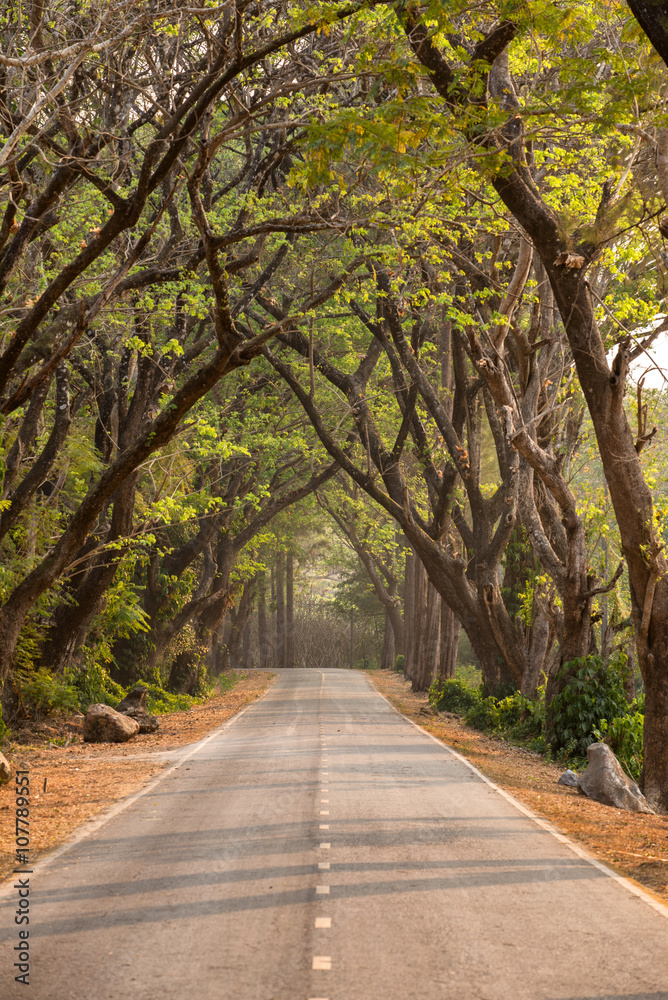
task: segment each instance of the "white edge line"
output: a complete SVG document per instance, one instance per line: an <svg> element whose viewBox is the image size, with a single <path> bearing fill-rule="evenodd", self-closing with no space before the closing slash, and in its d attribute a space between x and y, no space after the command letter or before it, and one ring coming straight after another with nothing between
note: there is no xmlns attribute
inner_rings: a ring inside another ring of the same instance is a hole
<svg viewBox="0 0 668 1000"><path fill-rule="evenodd" d="M92 834L143 796L150 793L162 781L200 751L204 746L237 720L260 700L261 698L247 705L210 734L186 749L176 762L159 773L159 775L146 786L130 796L120 800L96 817L82 824L67 841L52 852L35 862L32 871L34 875L41 874L42 870L49 866L63 854ZM0 901L13 893L14 872L7 875L8 883L0 887Z"/></svg>
<svg viewBox="0 0 668 1000"><path fill-rule="evenodd" d="M539 816L509 793L494 783L463 756L441 740L424 729L401 712L366 678L367 682L374 692L384 699L394 712L442 748L464 764L484 782L505 799L520 812L530 819L578 856L615 881L632 894L639 898L664 917L668 919L668 906L661 903L648 893L598 860L557 829L548 821Z"/></svg>

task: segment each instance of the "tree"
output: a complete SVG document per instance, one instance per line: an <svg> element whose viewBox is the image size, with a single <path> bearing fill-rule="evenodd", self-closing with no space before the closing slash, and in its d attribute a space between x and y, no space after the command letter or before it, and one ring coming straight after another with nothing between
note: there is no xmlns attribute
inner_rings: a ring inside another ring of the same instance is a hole
<svg viewBox="0 0 668 1000"><path fill-rule="evenodd" d="M224 376L249 363L277 329L271 325L249 344L235 326L235 316L281 265L286 234L321 227L320 216L290 209L281 191L305 96L337 75L328 73L327 58L338 50L337 23L356 14L355 4L325 11L335 30L331 38L322 32L317 8L308 22L291 8L270 29L264 15L239 4L214 19L206 7L198 10L169 2L138 9L127 2L78 12L74 40L67 10L33 5L30 19L11 9L2 21L0 126L5 136L0 162L7 199L0 229L0 290L10 304L3 316L5 338L0 356L0 407L5 419L8 474L3 530L15 545L22 520L44 505L37 491L60 462L76 416L95 423L101 466L89 462L84 489L53 477L59 491L68 493L62 518L33 550L29 573L19 552L0 612L0 682L8 678L25 621L75 561L78 569L68 595L81 625L94 613L114 574L131 522L137 476L142 466L174 438L184 418ZM35 458L40 419L51 417L52 430ZM304 57L292 62L284 55L293 44L301 44ZM45 607L33 616L41 629ZM69 620L72 634L81 632L76 621Z"/></svg>
<svg viewBox="0 0 668 1000"><path fill-rule="evenodd" d="M455 121L469 141L473 140L473 117L478 117L476 146L489 152L490 182L500 199L530 239L550 281L598 441L598 446L619 528L629 576L639 662L646 686L644 791L650 804L659 811L668 811L668 679L668 576L653 518L652 494L645 480L639 455L643 442L632 433L624 408L624 394L629 362L642 347L633 347L631 335L622 336L613 364L608 363L596 316L597 301L592 286L602 249L621 234L615 224L627 206L621 194L621 184L602 183L596 176L588 184L599 195L593 218L568 219L537 186L535 160L526 136L525 116L518 101L509 67L508 46L523 39L530 26L521 18L476 23L477 42L463 47L449 58L415 10L401 6L397 10L413 52L427 70L430 81L442 100L443 114ZM487 350L479 360L490 372L499 370L499 358ZM480 125L484 107L491 111L487 127ZM599 86L598 103L602 111L606 94ZM610 85L610 106L617 99ZM462 25L465 32L473 25Z"/></svg>
<svg viewBox="0 0 668 1000"><path fill-rule="evenodd" d="M385 611L385 623L383 647L380 664L382 669L393 669L397 655L404 656L404 623L399 592L401 579L397 564L399 548L394 524L382 516L382 510L371 508L358 497L356 489L347 476L339 475L336 482L337 490L319 491L316 495L317 501L336 526L339 535L355 552L368 577L375 594Z"/></svg>

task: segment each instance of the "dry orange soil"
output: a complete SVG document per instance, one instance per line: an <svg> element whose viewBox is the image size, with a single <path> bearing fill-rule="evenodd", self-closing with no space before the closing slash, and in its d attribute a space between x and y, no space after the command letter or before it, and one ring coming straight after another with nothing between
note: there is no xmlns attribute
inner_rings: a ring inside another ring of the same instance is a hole
<svg viewBox="0 0 668 1000"><path fill-rule="evenodd" d="M31 863L66 841L76 828L120 799L140 789L169 764L169 759L152 760L151 755L176 750L199 740L263 694L274 678L270 673L254 671L245 676L230 690L188 710L159 716L160 728L155 734L141 734L124 744L93 744L81 742L81 718L49 719L42 724L27 724L13 732L13 739L1 749L14 769L29 769L30 785L30 857ZM0 788L0 881L8 877L15 865L15 786L13 781ZM54 745L53 740L65 741L69 735L74 742L66 747Z"/></svg>
<svg viewBox="0 0 668 1000"><path fill-rule="evenodd" d="M546 764L540 755L513 745L501 739L477 732L451 717L433 716L426 694L414 694L401 674L387 671L372 671L367 674L378 690L403 714L462 755L491 780L612 869L647 889L664 903L668 903L668 817L630 813L594 802L572 789L556 784L566 765Z"/></svg>

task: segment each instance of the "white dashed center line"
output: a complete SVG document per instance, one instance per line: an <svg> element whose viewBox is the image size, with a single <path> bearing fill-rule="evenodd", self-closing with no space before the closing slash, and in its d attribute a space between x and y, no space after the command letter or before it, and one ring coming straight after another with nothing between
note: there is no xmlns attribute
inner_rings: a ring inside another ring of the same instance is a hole
<svg viewBox="0 0 668 1000"><path fill-rule="evenodd" d="M319 862L318 864L318 868L322 870L326 870L330 869L330 862Z"/></svg>
<svg viewBox="0 0 668 1000"><path fill-rule="evenodd" d="M314 925L316 929L327 929L331 928L332 922L331 917L316 917L315 920Z"/></svg>
<svg viewBox="0 0 668 1000"><path fill-rule="evenodd" d="M316 894L330 894L330 885L319 885L315 887Z"/></svg>
<svg viewBox="0 0 668 1000"><path fill-rule="evenodd" d="M321 850L327 850L331 848L331 843L327 842L321 842L319 846Z"/></svg>
<svg viewBox="0 0 668 1000"><path fill-rule="evenodd" d="M329 816L330 813L329 810L320 810L320 815L323 816Z"/></svg>
<svg viewBox="0 0 668 1000"><path fill-rule="evenodd" d="M319 827L320 830L329 830L330 828L329 824L320 824Z"/></svg>
<svg viewBox="0 0 668 1000"><path fill-rule="evenodd" d="M332 967L331 957L327 956L314 956L312 962L312 970L330 971Z"/></svg>

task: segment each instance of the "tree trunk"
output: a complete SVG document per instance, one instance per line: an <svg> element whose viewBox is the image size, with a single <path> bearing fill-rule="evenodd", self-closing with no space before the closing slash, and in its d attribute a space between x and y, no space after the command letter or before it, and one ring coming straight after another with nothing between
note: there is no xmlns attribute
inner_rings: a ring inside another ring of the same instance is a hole
<svg viewBox="0 0 668 1000"><path fill-rule="evenodd" d="M425 607L420 636L418 662L412 678L412 689L415 693L428 690L438 668L440 645L440 617L441 599L431 581L426 581Z"/></svg>
<svg viewBox="0 0 668 1000"><path fill-rule="evenodd" d="M411 676L412 691L423 690L421 679L425 669L425 663L427 655L426 646L428 639L427 629L428 625L428 606L429 582L424 565L418 558L416 562L415 577L415 598L416 602L415 615L415 639L413 665Z"/></svg>
<svg viewBox="0 0 668 1000"><path fill-rule="evenodd" d="M438 669L438 677L441 682L445 680L454 678L456 669L460 630L460 624L455 615L445 602L441 599L440 642Z"/></svg>
<svg viewBox="0 0 668 1000"><path fill-rule="evenodd" d="M384 633L380 664L380 668L384 670L393 670L396 658L395 647L395 635L391 620L387 608L385 610Z"/></svg>
<svg viewBox="0 0 668 1000"><path fill-rule="evenodd" d="M285 658L284 667L294 667L294 651L295 647L294 624L294 559L292 553L288 553L286 560L286 584L285 607Z"/></svg>
<svg viewBox="0 0 668 1000"><path fill-rule="evenodd" d="M546 671L547 661L552 643L551 638L551 626L543 611L539 610L534 621L532 628L529 662L529 668L524 675L520 692L527 698L532 700L536 698L537 691L543 672Z"/></svg>
<svg viewBox="0 0 668 1000"><path fill-rule="evenodd" d="M259 666L263 669L268 669L271 665L271 646L267 619L266 598L267 583L265 571L260 576L258 582L258 597L257 601L258 613L258 633L259 655Z"/></svg>
<svg viewBox="0 0 668 1000"><path fill-rule="evenodd" d="M103 604L107 591L112 584L120 561L125 553L125 548L101 554L83 575L69 601L60 605L55 611L52 623L42 645L40 660L42 666L52 671L61 671L68 666L76 652L84 643L91 620ZM107 536L107 542L115 542L129 534L132 526L137 475L130 476L119 490L114 502L111 524ZM120 681L124 686L136 679L134 675Z"/></svg>
<svg viewBox="0 0 668 1000"><path fill-rule="evenodd" d="M656 50L668 67L668 19L666 15L666 5L664 0L627 0L629 8Z"/></svg>
<svg viewBox="0 0 668 1000"><path fill-rule="evenodd" d="M403 673L406 680L411 679L415 646L415 615L416 603L415 580L415 571L417 560L413 548L406 548L405 565L404 596L404 656Z"/></svg>
<svg viewBox="0 0 668 1000"><path fill-rule="evenodd" d="M285 593L284 589L285 579L285 557L283 552L279 552L277 556L276 563L275 586L276 584L276 666L280 668L285 667Z"/></svg>
<svg viewBox="0 0 668 1000"><path fill-rule="evenodd" d="M241 665L243 669L248 669L252 666L251 661L251 621L248 621L243 633L242 654L242 658Z"/></svg>
<svg viewBox="0 0 668 1000"><path fill-rule="evenodd" d="M232 669L238 669L242 666L243 660L242 654L244 633L252 613L255 588L255 578L246 581L236 607L230 611L228 625L225 636L226 656L227 661L226 666Z"/></svg>

